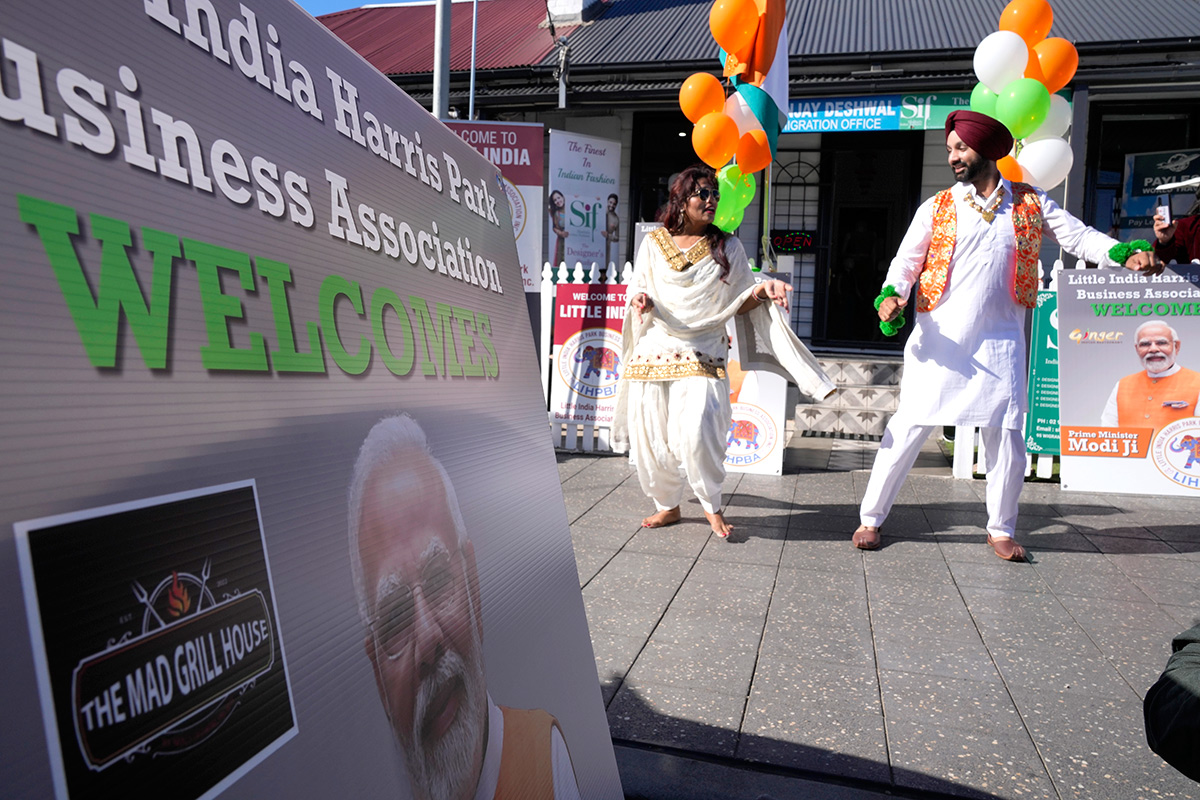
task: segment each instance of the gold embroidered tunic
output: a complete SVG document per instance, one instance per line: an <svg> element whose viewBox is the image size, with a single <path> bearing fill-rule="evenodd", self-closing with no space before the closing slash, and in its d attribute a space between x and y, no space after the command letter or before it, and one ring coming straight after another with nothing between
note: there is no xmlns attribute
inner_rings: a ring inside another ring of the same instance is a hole
<svg viewBox="0 0 1200 800"><path fill-rule="evenodd" d="M729 238L726 245L731 267L725 282L720 279L720 265L712 258L706 239L701 239L685 252L679 248L666 228L658 228L647 235L638 262L638 269L628 290L628 297L643 291L654 300L655 307L647 325L624 363L623 378L627 380L657 381L696 376L725 379L729 341L724 328L755 283L739 241Z"/></svg>

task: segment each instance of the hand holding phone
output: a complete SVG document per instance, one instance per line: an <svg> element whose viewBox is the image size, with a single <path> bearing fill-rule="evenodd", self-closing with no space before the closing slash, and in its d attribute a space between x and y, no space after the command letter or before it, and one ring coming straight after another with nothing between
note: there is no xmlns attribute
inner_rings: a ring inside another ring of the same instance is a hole
<svg viewBox="0 0 1200 800"><path fill-rule="evenodd" d="M1163 222L1167 225L1171 225L1171 211L1169 198L1165 196L1158 196L1158 204L1156 208L1156 216L1162 217Z"/></svg>

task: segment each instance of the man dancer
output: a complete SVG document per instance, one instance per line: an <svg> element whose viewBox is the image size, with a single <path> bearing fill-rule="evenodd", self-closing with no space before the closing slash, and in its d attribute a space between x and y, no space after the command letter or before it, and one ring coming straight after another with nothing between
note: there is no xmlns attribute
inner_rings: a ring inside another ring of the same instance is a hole
<svg viewBox="0 0 1200 800"><path fill-rule="evenodd" d="M1013 137L1001 123L983 114L962 110L950 113L945 124L947 159L958 183L921 204L889 268L877 313L881 321L893 321L902 315L911 291L916 287L917 321L906 347L899 407L885 431L860 509L860 525L851 538L856 547L870 551L880 546L880 529L926 437L935 425L967 425L981 427L987 471L987 540L998 557L1012 561L1025 561L1025 550L1013 539L1025 466L1022 418L1026 403L1024 323L1026 308L1034 306L1039 285L1038 255L1044 233L1073 255L1106 266L1120 266L1109 252L1122 257L1125 268L1151 275L1162 271L1163 265L1151 252L1126 255L1118 242L1075 219L1037 188L1003 179L995 163L1012 149Z"/></svg>

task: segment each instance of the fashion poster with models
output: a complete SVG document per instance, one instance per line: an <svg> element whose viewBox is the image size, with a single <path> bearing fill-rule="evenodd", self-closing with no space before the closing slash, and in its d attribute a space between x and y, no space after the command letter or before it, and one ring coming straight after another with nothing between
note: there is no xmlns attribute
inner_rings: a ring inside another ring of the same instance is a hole
<svg viewBox="0 0 1200 800"><path fill-rule="evenodd" d="M447 121L447 125L499 168L504 180L504 195L508 203L522 272L522 283L526 292L537 292L541 278L544 219L542 211L544 200L544 126L540 123L461 121Z"/></svg>
<svg viewBox="0 0 1200 800"><path fill-rule="evenodd" d="M56 0L14 0L0 6L0 368L6 383L0 406L0 671L0 794L18 800L114 797L233 798L622 797L534 358L529 358L530 322L501 170L288 0L168 0L96 5Z"/></svg>
<svg viewBox="0 0 1200 800"><path fill-rule="evenodd" d="M616 141L553 129L550 133L549 163L547 193L547 260L556 267L563 263L573 268L577 261L588 267L593 263L601 265L620 264L622 255L620 224L622 199L618 194L622 146Z"/></svg>
<svg viewBox="0 0 1200 800"><path fill-rule="evenodd" d="M1169 266L1160 276L1148 277L1121 269L1064 270L1059 274L1058 301L1061 484L1067 490L1200 496L1200 353L1192 353L1192 343L1200 343L1200 265Z"/></svg>

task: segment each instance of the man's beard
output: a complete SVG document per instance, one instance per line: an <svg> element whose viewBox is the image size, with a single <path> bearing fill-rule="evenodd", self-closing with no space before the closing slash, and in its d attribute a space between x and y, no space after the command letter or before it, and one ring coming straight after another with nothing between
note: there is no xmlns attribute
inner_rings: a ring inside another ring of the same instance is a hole
<svg viewBox="0 0 1200 800"><path fill-rule="evenodd" d="M961 178L955 173L956 180L962 183L972 183L980 177L984 170L984 161L977 160L973 162L963 161L960 165L966 169Z"/></svg>
<svg viewBox="0 0 1200 800"><path fill-rule="evenodd" d="M1143 365L1147 372L1157 374L1165 371L1171 368L1174 364L1175 358L1169 355L1160 360L1152 360L1149 354L1142 359Z"/></svg>
<svg viewBox="0 0 1200 800"><path fill-rule="evenodd" d="M486 701L485 682L481 658L475 657L469 665L457 652L446 650L433 673L422 681L415 699L412 729L404 736L398 736L414 793L425 800L448 800L473 796L477 777L473 770L475 753L480 752L486 723ZM439 741L427 746L423 732L430 705L440 692L455 681L463 683L463 701L452 724ZM481 644L472 631L474 649L477 655Z"/></svg>

